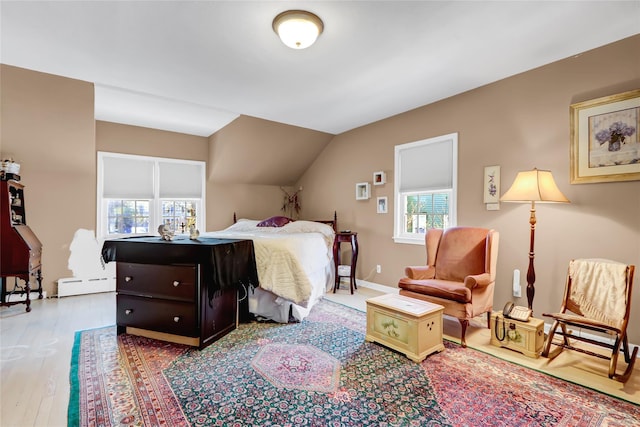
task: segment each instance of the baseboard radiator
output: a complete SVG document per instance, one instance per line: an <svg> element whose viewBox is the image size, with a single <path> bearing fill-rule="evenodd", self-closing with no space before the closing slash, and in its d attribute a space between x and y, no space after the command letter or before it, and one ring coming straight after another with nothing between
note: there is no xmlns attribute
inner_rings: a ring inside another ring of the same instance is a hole
<svg viewBox="0 0 640 427"><path fill-rule="evenodd" d="M58 291L57 296L60 297L87 294L106 292L111 292L116 290L116 277L102 277L100 278L68 278L58 279Z"/></svg>

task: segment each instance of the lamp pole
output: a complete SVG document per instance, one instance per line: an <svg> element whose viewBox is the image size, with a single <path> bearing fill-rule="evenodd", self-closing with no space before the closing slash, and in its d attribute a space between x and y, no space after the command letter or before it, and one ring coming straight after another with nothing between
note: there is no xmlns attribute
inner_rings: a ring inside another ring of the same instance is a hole
<svg viewBox="0 0 640 427"><path fill-rule="evenodd" d="M528 308L532 310L533 298L534 300L535 291L534 282L535 284L534 253L535 229L536 222L535 211L535 201L531 201L530 218L530 239L529 260L529 264L527 274L527 288L526 292L527 294Z"/></svg>

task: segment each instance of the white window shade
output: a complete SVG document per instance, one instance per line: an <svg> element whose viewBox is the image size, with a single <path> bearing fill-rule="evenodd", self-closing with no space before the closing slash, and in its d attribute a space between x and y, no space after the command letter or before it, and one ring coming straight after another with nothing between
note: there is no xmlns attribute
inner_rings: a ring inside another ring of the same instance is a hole
<svg viewBox="0 0 640 427"><path fill-rule="evenodd" d="M109 157L105 156L103 159L103 198L110 198L152 199L154 196L154 162L148 160L117 157Z"/></svg>
<svg viewBox="0 0 640 427"><path fill-rule="evenodd" d="M398 148L399 162L399 174L400 192L411 192L449 189L453 187L454 138L427 143L405 144Z"/></svg>
<svg viewBox="0 0 640 427"><path fill-rule="evenodd" d="M195 163L159 162L159 198L188 198L199 199L203 197L202 190L204 171L204 165L201 163Z"/></svg>

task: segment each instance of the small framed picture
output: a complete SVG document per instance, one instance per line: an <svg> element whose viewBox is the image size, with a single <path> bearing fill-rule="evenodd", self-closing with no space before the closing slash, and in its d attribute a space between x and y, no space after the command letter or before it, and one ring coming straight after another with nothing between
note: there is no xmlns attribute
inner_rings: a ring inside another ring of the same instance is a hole
<svg viewBox="0 0 640 427"><path fill-rule="evenodd" d="M366 182L361 182L363 183L357 183L356 186L356 200L366 200L370 198L371 197L370 193L370 183Z"/></svg>
<svg viewBox="0 0 640 427"><path fill-rule="evenodd" d="M373 173L373 184L376 185L384 185L386 182L386 176L385 172L381 171L379 171Z"/></svg>
<svg viewBox="0 0 640 427"><path fill-rule="evenodd" d="M381 197L377 197L377 213L382 214L386 214L388 211L387 202L388 204L388 198L385 196Z"/></svg>
<svg viewBox="0 0 640 427"><path fill-rule="evenodd" d="M498 203L500 195L500 166L488 166L484 168L484 192L483 199L485 204L492 203Z"/></svg>

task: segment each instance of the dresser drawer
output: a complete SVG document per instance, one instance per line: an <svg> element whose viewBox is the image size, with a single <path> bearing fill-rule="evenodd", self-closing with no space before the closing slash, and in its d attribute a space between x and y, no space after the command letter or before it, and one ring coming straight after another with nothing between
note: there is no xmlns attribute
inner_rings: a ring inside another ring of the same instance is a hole
<svg viewBox="0 0 640 427"><path fill-rule="evenodd" d="M197 269L195 265L160 265L125 263L117 263L117 282L116 289L118 293L124 293L131 295L165 298L182 301L195 301L196 295Z"/></svg>
<svg viewBox="0 0 640 427"><path fill-rule="evenodd" d="M127 326L185 336L195 337L199 336L197 328L196 313L194 305L190 303L153 298L140 297L118 294L117 297L117 311L116 320L118 327L127 327Z"/></svg>

